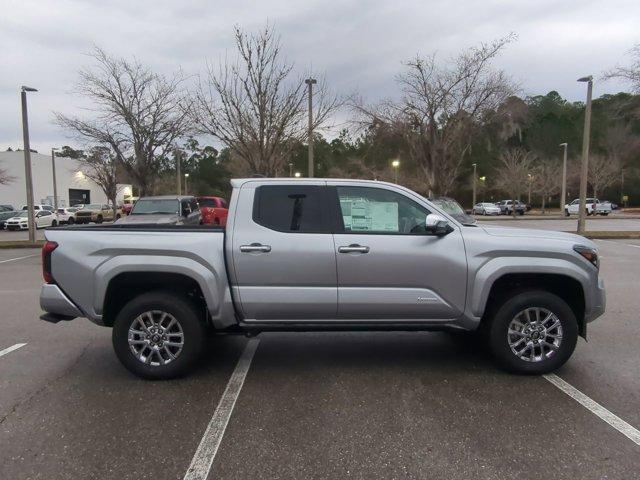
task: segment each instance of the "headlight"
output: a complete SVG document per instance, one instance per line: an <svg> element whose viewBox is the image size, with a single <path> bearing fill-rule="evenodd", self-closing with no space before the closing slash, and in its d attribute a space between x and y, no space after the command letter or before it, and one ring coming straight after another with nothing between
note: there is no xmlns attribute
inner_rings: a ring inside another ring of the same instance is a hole
<svg viewBox="0 0 640 480"><path fill-rule="evenodd" d="M599 268L599 261L598 252L596 248L589 247L582 245L575 245L572 249L582 256L597 268Z"/></svg>

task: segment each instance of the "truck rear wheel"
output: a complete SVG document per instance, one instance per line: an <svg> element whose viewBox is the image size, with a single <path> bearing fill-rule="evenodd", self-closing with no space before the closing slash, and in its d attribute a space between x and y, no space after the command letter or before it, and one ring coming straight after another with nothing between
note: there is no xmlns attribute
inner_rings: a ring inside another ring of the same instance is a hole
<svg viewBox="0 0 640 480"><path fill-rule="evenodd" d="M178 377L188 373L200 356L205 335L205 327L195 307L187 298L165 291L158 291L143 294L129 301L118 314L115 320L112 335L114 350L121 363L130 371L140 377L148 379L168 379Z"/></svg>
<svg viewBox="0 0 640 480"><path fill-rule="evenodd" d="M497 310L491 319L486 332L490 349L494 357L503 368L513 373L538 375L553 371L563 365L571 356L575 348L578 335L578 327L576 317L567 303L557 296L545 291L532 290L519 293L504 302Z"/></svg>

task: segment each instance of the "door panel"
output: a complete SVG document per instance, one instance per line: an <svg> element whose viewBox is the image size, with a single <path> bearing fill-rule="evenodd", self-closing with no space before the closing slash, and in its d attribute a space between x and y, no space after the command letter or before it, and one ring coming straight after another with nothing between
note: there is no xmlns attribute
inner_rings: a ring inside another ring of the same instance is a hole
<svg viewBox="0 0 640 480"><path fill-rule="evenodd" d="M316 204L324 198L323 181L317 184L291 185L289 190L271 190L264 188L256 194L256 190L251 183L244 185L238 199L238 204L234 222L232 244L236 288L234 290L238 297L246 321L303 321L335 318L337 307L337 289L336 268L333 238L326 224L325 209Z"/></svg>
<svg viewBox="0 0 640 480"><path fill-rule="evenodd" d="M443 320L458 318L464 310L466 291L467 261L462 236L457 226L447 235L439 237L426 234L420 220L430 213L426 206L406 197L400 199L397 192L371 194L370 190L385 190L381 188L362 187L358 190L338 187L344 220L343 233L336 233L334 237L338 280L338 317L342 319L366 320L370 319L401 320ZM341 247L363 247L350 251ZM365 205L375 202L379 205ZM347 231L350 227L357 231Z"/></svg>
<svg viewBox="0 0 640 480"><path fill-rule="evenodd" d="M335 236L336 245L358 244L369 247L369 253L337 253L338 285L338 314L340 318L429 319L450 319L458 317L464 309L467 269L465 252L460 232L456 230L443 237L420 235L353 235L339 234Z"/></svg>

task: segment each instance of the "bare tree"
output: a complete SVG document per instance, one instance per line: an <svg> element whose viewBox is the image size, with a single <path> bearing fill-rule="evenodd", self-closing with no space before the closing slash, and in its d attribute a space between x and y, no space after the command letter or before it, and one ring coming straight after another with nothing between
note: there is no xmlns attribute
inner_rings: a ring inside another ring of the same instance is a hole
<svg viewBox="0 0 640 480"><path fill-rule="evenodd" d="M515 86L503 71L492 69L491 63L507 44L514 40L515 36L511 35L488 44L482 44L461 53L449 63L440 63L435 55L424 57L417 56L405 64L405 71L396 77L403 94L401 102L387 101L371 109L359 103L356 107L372 125L382 121L400 132L408 143L410 156L423 170L428 189L437 193L446 194L455 186L462 164L469 153L474 136L482 123L488 120L515 90Z"/></svg>
<svg viewBox="0 0 640 480"><path fill-rule="evenodd" d="M519 148L506 150L500 155L495 177L495 187L508 193L513 203L512 215L516 215L515 203L519 196L527 187L529 183L529 176L534 158L531 153Z"/></svg>
<svg viewBox="0 0 640 480"><path fill-rule="evenodd" d="M589 170L588 181L592 188L592 193L594 198L597 198L598 193L602 193L606 188L612 185L618 180L620 179L620 166L619 162L607 157L600 155L591 155L589 159Z"/></svg>
<svg viewBox="0 0 640 480"><path fill-rule="evenodd" d="M225 59L217 69L210 67L205 81L200 83L194 95L194 106L192 120L201 134L210 134L225 144L232 151L232 157L240 159L250 173L272 176L283 170L295 141L303 141L307 135L307 98L306 85L301 77L292 78L294 65L283 58L281 42L271 27L267 26L257 34L247 34L239 27L235 27L235 42L238 56L233 60ZM329 95L325 81L320 79L314 91L313 128L321 127L342 103L338 97Z"/></svg>
<svg viewBox="0 0 640 480"><path fill-rule="evenodd" d="M621 79L629 83L630 83L633 93L640 93L640 44L637 44L631 49L629 53L633 59L630 66L618 66L604 74L604 79L612 79L610 78Z"/></svg>
<svg viewBox="0 0 640 480"><path fill-rule="evenodd" d="M545 159L539 161L533 165L531 173L534 188L541 195L541 206L542 214L545 214L546 199L555 194L560 190L561 176L561 167L559 163L551 159Z"/></svg>
<svg viewBox="0 0 640 480"><path fill-rule="evenodd" d="M95 48L91 56L95 62L94 67L80 70L80 81L75 90L92 102L93 118L87 119L69 116L55 112L57 123L88 144L96 144L109 148L139 187L142 196L148 193L158 170L161 158L174 147L176 140L184 136L190 129L187 100L181 91L183 79L179 73L168 79L153 72L136 60L131 61L110 56L99 48Z"/></svg>
<svg viewBox="0 0 640 480"><path fill-rule="evenodd" d="M117 184L117 161L116 156L108 147L98 146L90 149L87 154L80 157L77 160L84 175L98 185L112 204L115 218L117 209L116 200L118 191Z"/></svg>
<svg viewBox="0 0 640 480"><path fill-rule="evenodd" d="M0 168L0 185L7 185L15 181L15 177L8 174L7 170L3 168Z"/></svg>

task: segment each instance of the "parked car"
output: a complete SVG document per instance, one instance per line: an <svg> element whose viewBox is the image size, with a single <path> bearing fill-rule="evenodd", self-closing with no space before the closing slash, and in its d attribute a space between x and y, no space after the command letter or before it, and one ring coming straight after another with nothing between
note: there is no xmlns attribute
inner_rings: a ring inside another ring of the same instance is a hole
<svg viewBox="0 0 640 480"><path fill-rule="evenodd" d="M57 216L52 212L44 209L35 212L35 228L54 227L58 225ZM6 220L5 224L7 230L28 230L28 220L29 212L25 210L18 212L17 215Z"/></svg>
<svg viewBox="0 0 640 480"><path fill-rule="evenodd" d="M14 217L20 213L22 213L19 211L1 211L0 214L0 230L5 229L7 225L5 225L7 220Z"/></svg>
<svg viewBox="0 0 640 480"><path fill-rule="evenodd" d="M591 240L569 233L514 228L466 226L444 210L411 190L389 183L348 179L305 180L251 178L234 180L227 229L204 229L174 225L140 225L124 222L94 230L63 227L47 231L42 260L44 283L40 296L43 320L54 322L82 317L113 329L112 340L117 357L132 372L144 378L171 378L188 372L198 360L207 330L253 336L264 331L346 330L427 330L482 331L476 342L486 342L498 363L511 372L539 375L557 369L571 357L579 335L586 336L587 325L605 311L605 290L599 275L598 249ZM159 208L173 212L180 197L140 199L134 209L154 216Z"/></svg>
<svg viewBox="0 0 640 480"><path fill-rule="evenodd" d="M586 207L587 215L601 215L606 216L610 214L612 210L612 205L608 202L601 202L596 198L586 198ZM569 204L565 205L565 216L576 215L579 213L580 199L575 199Z"/></svg>
<svg viewBox="0 0 640 480"><path fill-rule="evenodd" d="M34 211L38 211L43 210L53 211L53 207L49 205L39 204L34 204ZM26 211L24 210L28 210L28 205L22 205L21 210Z"/></svg>
<svg viewBox="0 0 640 480"><path fill-rule="evenodd" d="M227 221L228 211L228 204L226 200L220 197L208 196L203 196L197 198L201 213L203 224L207 224L225 226Z"/></svg>
<svg viewBox="0 0 640 480"><path fill-rule="evenodd" d="M495 204L500 208L501 214L506 215L511 215L513 212L513 204L514 204L513 200L503 200ZM524 215L526 210L526 206L520 202L516 200L515 208L516 214L520 215Z"/></svg>
<svg viewBox="0 0 640 480"><path fill-rule="evenodd" d="M120 217L119 213L116 213L115 218L114 217L113 206L106 204L86 204L75 213L75 222L78 224L83 224L92 222L100 224L104 221L112 221Z"/></svg>
<svg viewBox="0 0 640 480"><path fill-rule="evenodd" d="M429 199L433 204L437 205L440 209L444 211L456 219L456 220L465 225L471 225L476 223L475 219L466 213L459 203L455 199L448 197L437 197Z"/></svg>
<svg viewBox="0 0 640 480"><path fill-rule="evenodd" d="M500 207L492 203L486 202L475 204L472 210L472 214L477 215L500 215L501 211Z"/></svg>
<svg viewBox="0 0 640 480"><path fill-rule="evenodd" d="M135 204L129 215L123 217L116 222L118 224L142 224L185 225L196 225L201 224L201 215L198 204L195 197L191 196L157 196L155 197L141 197Z"/></svg>
<svg viewBox="0 0 640 480"><path fill-rule="evenodd" d="M0 207L0 212L8 212L15 211L15 208L12 206L14 205L6 204L1 204Z"/></svg>
<svg viewBox="0 0 640 480"><path fill-rule="evenodd" d="M61 224L72 224L76 223L75 215L79 209L75 207L68 207L66 208L59 208L56 213L58 218L58 222Z"/></svg>

